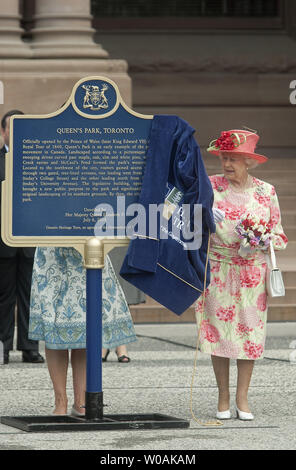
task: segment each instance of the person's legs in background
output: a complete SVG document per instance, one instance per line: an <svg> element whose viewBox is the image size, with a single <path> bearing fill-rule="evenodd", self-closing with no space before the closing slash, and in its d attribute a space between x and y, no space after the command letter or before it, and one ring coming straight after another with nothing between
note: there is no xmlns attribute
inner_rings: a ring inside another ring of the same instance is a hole
<svg viewBox="0 0 296 470"><path fill-rule="evenodd" d="M30 297L33 262L33 258L27 257L18 252L17 259L16 285L17 301L17 349L23 351L23 361L28 362L40 363L45 362L43 358L38 352L39 344L38 346L38 341L31 340L28 338L30 303Z"/></svg>
<svg viewBox="0 0 296 470"><path fill-rule="evenodd" d="M7 258L0 258L0 338L4 346L4 361L7 365L9 361L9 351L13 349L14 328L15 322L16 289L16 268L17 262L16 257L9 257Z"/></svg>
<svg viewBox="0 0 296 470"><path fill-rule="evenodd" d="M130 356L129 358L127 354L128 354L126 345L120 345L115 348L115 351L117 356L118 362L122 363L126 363L130 362ZM106 362L109 355L111 351L110 349L103 348L102 351L102 361L105 362Z"/></svg>

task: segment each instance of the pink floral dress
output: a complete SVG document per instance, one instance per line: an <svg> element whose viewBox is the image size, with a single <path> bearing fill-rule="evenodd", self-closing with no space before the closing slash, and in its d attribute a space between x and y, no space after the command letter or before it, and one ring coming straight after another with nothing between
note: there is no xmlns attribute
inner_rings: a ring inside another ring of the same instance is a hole
<svg viewBox="0 0 296 470"><path fill-rule="evenodd" d="M274 248L280 250L286 247L288 240L283 231L277 195L273 186L252 176L252 185L241 192L234 191L223 174L210 177L214 192L214 207L223 210L226 218L216 226L216 233L211 236L210 252L211 282L206 291L204 309L202 317L200 337L200 347L201 351L212 355L236 359L247 359L251 360L263 358L266 331L267 311L266 276L267 265L264 253L260 250L254 250L244 259L238 254L240 240L234 229L240 219L249 212L255 214L266 221L272 223L272 236ZM196 315L199 326L201 320L202 296L196 303Z"/></svg>

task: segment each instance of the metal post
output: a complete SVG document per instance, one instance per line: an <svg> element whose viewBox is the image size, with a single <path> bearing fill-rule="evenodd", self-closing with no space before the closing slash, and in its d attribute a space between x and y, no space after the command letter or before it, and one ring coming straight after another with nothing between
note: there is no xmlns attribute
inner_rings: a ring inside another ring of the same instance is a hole
<svg viewBox="0 0 296 470"><path fill-rule="evenodd" d="M3 365L4 363L4 346L2 341L0 339L0 365Z"/></svg>
<svg viewBox="0 0 296 470"><path fill-rule="evenodd" d="M86 286L86 381L85 406L85 416L87 420L103 419L103 402L102 379L102 270L104 263L103 243L95 237L87 241L85 248Z"/></svg>

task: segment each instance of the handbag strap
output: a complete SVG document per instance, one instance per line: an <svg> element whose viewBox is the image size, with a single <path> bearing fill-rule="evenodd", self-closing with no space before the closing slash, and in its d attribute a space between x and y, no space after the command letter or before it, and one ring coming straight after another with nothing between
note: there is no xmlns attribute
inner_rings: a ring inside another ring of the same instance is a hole
<svg viewBox="0 0 296 470"><path fill-rule="evenodd" d="M270 240L270 254L272 266L272 269L277 269L276 259L273 245L272 240Z"/></svg>

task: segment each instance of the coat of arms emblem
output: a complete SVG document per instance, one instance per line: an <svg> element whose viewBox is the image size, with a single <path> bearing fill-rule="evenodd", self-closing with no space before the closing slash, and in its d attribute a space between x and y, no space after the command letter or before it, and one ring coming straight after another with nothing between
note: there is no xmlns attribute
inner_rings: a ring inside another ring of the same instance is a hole
<svg viewBox="0 0 296 470"><path fill-rule="evenodd" d="M85 94L83 100L83 108L89 108L92 110L107 109L109 105L108 106L108 101L105 95L105 91L108 89L108 85L105 83L103 83L101 88L101 90L99 86L95 85L82 85L82 88L85 89Z"/></svg>

